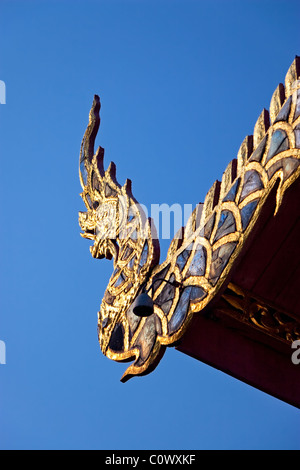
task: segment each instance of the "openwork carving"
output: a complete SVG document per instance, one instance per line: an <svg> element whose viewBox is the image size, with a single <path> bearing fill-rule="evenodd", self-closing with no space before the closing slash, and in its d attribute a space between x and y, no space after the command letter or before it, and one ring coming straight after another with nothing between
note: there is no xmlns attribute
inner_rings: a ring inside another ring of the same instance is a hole
<svg viewBox="0 0 300 470"><path fill-rule="evenodd" d="M289 314L281 311L263 300L255 298L252 294L231 283L228 286L222 295L218 305L217 312L233 318L266 334L276 339L290 344L292 342L300 339L300 324L299 319L295 318Z"/></svg>
<svg viewBox="0 0 300 470"><path fill-rule="evenodd" d="M276 194L276 214L281 205L285 192L298 179L300 172L300 103L299 60L297 56L286 76L285 85L280 84L273 94L269 112L264 109L255 124L253 136L246 136L235 159L229 163L221 182L216 181L208 192L201 213L199 205L194 210L181 237L175 237L171 243L166 260L159 265L159 245L153 224L145 215L132 194L129 180L122 186L117 183L114 163L104 172L103 163L104 151L100 146L94 155L94 144L99 125L100 99L95 95L86 132L83 139L80 155L80 179L83 190L81 195L87 208L86 212L78 215L83 237L93 240L92 256L96 258L114 258L114 270L107 287L98 316L99 343L106 357L119 361L134 360L122 377L123 382L133 376L147 373L155 367L167 346L174 344L182 336L194 314L201 311L216 296L226 279L257 220L267 198L275 184L279 182ZM154 313L150 316L140 318L133 313L132 303L143 288L149 288L155 279L163 278L171 282L176 281L176 286L157 280L149 294L154 300ZM269 312L262 309L248 312L248 320L264 329ZM285 321L278 315L278 323ZM294 338L294 333L289 330L289 336Z"/></svg>

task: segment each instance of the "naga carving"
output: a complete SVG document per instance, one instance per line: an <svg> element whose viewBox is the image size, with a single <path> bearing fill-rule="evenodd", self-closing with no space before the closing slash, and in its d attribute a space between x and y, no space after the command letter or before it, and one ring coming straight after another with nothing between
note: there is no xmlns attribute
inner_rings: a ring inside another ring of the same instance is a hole
<svg viewBox="0 0 300 470"><path fill-rule="evenodd" d="M167 346L173 345L182 337L193 315L202 311L222 288L271 191L277 183L275 217L287 189L296 181L300 173L300 106L299 57L296 57L286 76L285 83L278 86L272 97L269 111L263 110L255 125L253 135L245 138L235 159L227 167L220 182L216 181L208 192L203 205L197 205L181 233L172 240L165 261L160 263L159 243L153 221L147 218L132 193L130 179L122 186L117 182L115 164L111 162L106 172L103 165L104 151L100 146L94 153L94 145L100 122L100 98L95 96L80 151L80 179L83 190L81 194L87 210L78 214L83 237L92 240L91 255L98 259L104 258L113 259L114 269L103 298L98 316L98 333L101 350L107 357L117 361L133 361L120 380L125 381L133 376L147 374L157 365ZM134 301L141 293L146 291L153 302L153 313L149 315L136 315L133 310Z"/></svg>

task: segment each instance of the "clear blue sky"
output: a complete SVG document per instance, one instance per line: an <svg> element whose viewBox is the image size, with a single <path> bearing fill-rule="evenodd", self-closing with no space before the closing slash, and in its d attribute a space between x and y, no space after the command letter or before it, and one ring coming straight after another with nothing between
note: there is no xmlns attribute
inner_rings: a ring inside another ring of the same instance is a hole
<svg viewBox="0 0 300 470"><path fill-rule="evenodd" d="M300 3L292 0L228 1L175 0L37 1L0 0L0 79L6 82L6 105L0 105L1 159L1 228L0 339L6 342L7 365L0 365L0 448L9 449L300 449L300 411L171 348L151 375L122 384L119 380L126 366L109 360L100 353L97 337L97 312L112 269L111 262L94 260L89 254L89 242L79 236L78 211L83 210L78 173L79 150L94 93L100 94L102 123L97 143L106 149L106 166L111 159L116 163L119 183L132 178L134 195L140 203L195 204L202 201L214 180L220 178L229 161L236 156L240 143L247 134L252 134L255 122L263 107L268 108L273 91L285 74L295 55L300 53L299 23ZM164 240L161 247L163 259L169 242Z"/></svg>

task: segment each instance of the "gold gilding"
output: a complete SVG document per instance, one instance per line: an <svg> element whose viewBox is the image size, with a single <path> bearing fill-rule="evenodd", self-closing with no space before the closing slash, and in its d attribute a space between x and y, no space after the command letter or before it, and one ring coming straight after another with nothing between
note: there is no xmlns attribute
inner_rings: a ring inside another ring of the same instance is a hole
<svg viewBox="0 0 300 470"><path fill-rule="evenodd" d="M80 175L83 188L82 196L88 211L80 214L79 221L85 237L93 240L92 254L95 258L114 257L114 272L109 281L98 316L99 340L103 354L116 361L134 360L122 377L123 382L134 375L142 375L153 369L163 354L165 347L172 345L182 337L194 314L198 313L212 301L224 285L259 217L270 193L279 179L276 197L276 212L281 205L286 191L300 176L300 151L296 133L300 118L294 119L296 101L290 108L287 118L274 123L276 117L287 101L292 85L299 76L299 58L296 58L286 76L285 89L281 83L273 94L270 105L271 127L268 111L264 109L255 124L253 136L247 136L241 145L236 160L231 161L225 171L221 182L216 181L208 192L203 207L199 205L191 215L184 234L175 238L171 243L166 259L159 265L159 245L153 224L147 219L131 192L131 186L128 180L122 188L116 180L114 164L104 172L102 161L104 152L98 150L95 155L91 155L98 119L96 110L90 113L90 122L83 141L87 179ZM264 315L280 315L266 310L266 306L257 302L251 311L246 310L244 301L247 296L238 286L230 286L224 297L236 318L244 318L256 328L264 329ZM149 317L137 318L130 307L142 288L150 289L149 294L154 300L154 313ZM277 131L285 133L284 147L276 146ZM265 137L265 143L260 155L254 152ZM286 342L295 337L293 331L286 330ZM162 277L175 285L171 286L163 282L152 282ZM291 163L292 171L283 171ZM122 205L116 205L121 197Z"/></svg>

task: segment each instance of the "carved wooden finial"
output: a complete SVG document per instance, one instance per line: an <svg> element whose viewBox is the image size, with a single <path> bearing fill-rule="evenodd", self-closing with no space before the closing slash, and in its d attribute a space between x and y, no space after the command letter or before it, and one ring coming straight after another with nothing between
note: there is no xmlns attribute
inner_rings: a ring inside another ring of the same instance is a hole
<svg viewBox="0 0 300 470"><path fill-rule="evenodd" d="M220 195L220 188L221 184L220 181L216 180L208 192L205 198L203 209L203 220L206 220L209 216L213 210L214 208L218 203Z"/></svg>
<svg viewBox="0 0 300 470"><path fill-rule="evenodd" d="M287 74L285 84L280 83L272 95L269 112L264 108L255 125L253 135L246 136L238 151L237 157L230 162L222 176L222 181L215 181L205 198L204 204L198 204L190 216L184 229L180 228L170 244L166 259L160 263L159 241L152 219L147 217L142 207L132 196L130 179L121 188L116 179L116 168L113 161L105 172L103 166L103 150L100 146L93 156L94 143L100 121L99 115L100 101L95 97L87 130L84 136L80 157L80 177L84 190L82 195L87 211L79 214L79 222L84 238L95 241L91 251L93 258L114 258L114 269L102 301L98 319L98 334L101 350L107 357L119 361L135 360L122 377L123 382L135 375L144 375L155 368L166 347L178 344L195 313L207 312L219 297L237 271L241 257L249 250L249 259L252 263L251 243L257 239L265 220L270 220L272 208L280 209L286 191L293 185L298 188L300 177L300 143L298 136L300 96L298 92L292 95L294 82L299 79L300 66L299 57L296 57ZM144 290L151 287L152 315L136 314L133 307L135 300ZM276 333L272 340L285 341L289 345L293 333L299 337L298 322L296 328L284 338ZM235 308L236 299L231 293L221 300ZM234 321L244 322L244 306ZM281 218L268 226L281 228ZM270 336L269 328L258 322L254 326L265 328ZM272 240L273 229L267 232ZM242 294L233 289L234 296ZM227 307L224 315L231 315Z"/></svg>
<svg viewBox="0 0 300 470"><path fill-rule="evenodd" d="M258 118L254 128L253 139L253 145L254 149L256 148L265 135L270 125L270 119L268 110L264 109L263 110Z"/></svg>
<svg viewBox="0 0 300 470"><path fill-rule="evenodd" d="M237 159L233 159L228 165L226 169L223 174L221 184L220 195L220 199L223 199L227 193L231 186L237 175Z"/></svg>
<svg viewBox="0 0 300 470"><path fill-rule="evenodd" d="M285 100L285 90L284 86L281 82L275 90L273 94L271 99L269 111L271 123L273 123Z"/></svg>
<svg viewBox="0 0 300 470"><path fill-rule="evenodd" d="M289 68L285 78L285 83L286 97L288 97L293 91L292 87L293 87L294 82L300 78L300 57L298 56L297 55Z"/></svg>
<svg viewBox="0 0 300 470"><path fill-rule="evenodd" d="M241 145L238 152L237 157L237 173L240 174L242 169L244 166L247 160L250 156L253 150L253 135L249 135L247 136L246 136Z"/></svg>

